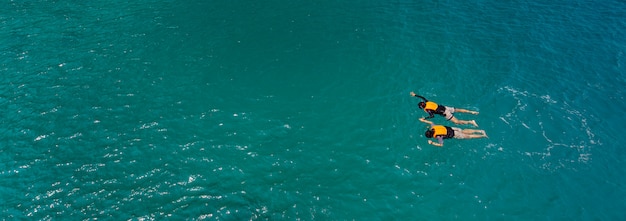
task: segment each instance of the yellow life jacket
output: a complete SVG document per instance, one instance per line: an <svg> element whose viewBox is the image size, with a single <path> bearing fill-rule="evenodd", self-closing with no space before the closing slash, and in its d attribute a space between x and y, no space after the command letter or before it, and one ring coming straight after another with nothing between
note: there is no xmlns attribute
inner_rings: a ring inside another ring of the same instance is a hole
<svg viewBox="0 0 626 221"><path fill-rule="evenodd" d="M447 133L447 128L444 126L438 125L432 126L433 127L431 128L435 130L434 131L433 137L440 136L446 136L448 132Z"/></svg>
<svg viewBox="0 0 626 221"><path fill-rule="evenodd" d="M433 102L429 101L428 100L425 104L424 111L429 112L426 110L429 110L436 111L439 106L439 105Z"/></svg>
<svg viewBox="0 0 626 221"><path fill-rule="evenodd" d="M454 137L454 131L449 127L440 125L437 125L430 127L434 130L433 137L434 138L438 136L442 136L443 139L451 138Z"/></svg>

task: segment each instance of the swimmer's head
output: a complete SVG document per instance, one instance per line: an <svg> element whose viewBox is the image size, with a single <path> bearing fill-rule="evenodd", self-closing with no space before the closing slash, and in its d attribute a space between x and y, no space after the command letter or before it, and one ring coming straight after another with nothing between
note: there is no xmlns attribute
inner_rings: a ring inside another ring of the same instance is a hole
<svg viewBox="0 0 626 221"><path fill-rule="evenodd" d="M420 102L419 101L418 106L420 109L424 109L426 105L425 102Z"/></svg>
<svg viewBox="0 0 626 221"><path fill-rule="evenodd" d="M434 134L434 130L432 129L430 129L425 132L425 136L428 138L432 138Z"/></svg>

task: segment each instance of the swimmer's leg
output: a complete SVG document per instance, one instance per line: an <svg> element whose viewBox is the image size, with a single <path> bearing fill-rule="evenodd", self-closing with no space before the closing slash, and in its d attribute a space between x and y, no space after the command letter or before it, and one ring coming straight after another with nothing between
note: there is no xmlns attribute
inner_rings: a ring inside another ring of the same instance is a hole
<svg viewBox="0 0 626 221"><path fill-rule="evenodd" d="M466 113L474 114L475 115L479 114L480 113L476 111L466 110L468 109L455 108L455 112Z"/></svg>
<svg viewBox="0 0 626 221"><path fill-rule="evenodd" d="M469 120L460 120L453 116L450 120L451 121L456 124L462 124L460 125L466 124L470 124L474 126L474 127L478 127L477 122L476 124L475 120L467 121Z"/></svg>

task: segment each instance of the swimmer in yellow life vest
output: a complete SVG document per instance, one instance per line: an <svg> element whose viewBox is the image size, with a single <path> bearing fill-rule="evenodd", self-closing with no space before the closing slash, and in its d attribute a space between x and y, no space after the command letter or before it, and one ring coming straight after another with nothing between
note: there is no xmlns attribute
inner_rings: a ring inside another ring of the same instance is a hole
<svg viewBox="0 0 626 221"><path fill-rule="evenodd" d="M476 115L480 112L467 110L465 109L457 108L441 105L436 104L435 102L429 101L425 98L410 91L411 96L420 98L424 101L418 103L418 107L428 113L430 115L425 119L433 118L435 113L442 116L456 124L471 124L476 127L478 126L475 120L461 120L457 119L454 115L455 112L464 113L468 113Z"/></svg>
<svg viewBox="0 0 626 221"><path fill-rule="evenodd" d="M444 142L443 143L443 139L448 139L452 138L459 139L466 139L483 138L487 137L487 136L484 130L467 129L463 129L455 127L451 127L439 125L436 125L430 121L423 119L425 118L420 118L419 121L432 125L425 133L426 138L436 138L439 142L433 142L432 140L428 140L428 143L435 146L442 147Z"/></svg>

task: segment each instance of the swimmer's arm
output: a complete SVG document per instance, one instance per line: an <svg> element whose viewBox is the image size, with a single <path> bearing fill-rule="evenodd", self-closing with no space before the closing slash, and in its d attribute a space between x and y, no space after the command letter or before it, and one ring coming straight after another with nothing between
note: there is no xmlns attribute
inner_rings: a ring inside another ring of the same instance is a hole
<svg viewBox="0 0 626 221"><path fill-rule="evenodd" d="M434 116L434 111L429 110L425 111L429 114L429 116L425 118L428 119L435 117Z"/></svg>
<svg viewBox="0 0 626 221"><path fill-rule="evenodd" d="M425 119L426 118L419 118L420 121L424 123L431 124L429 125L434 126L434 123Z"/></svg>
<svg viewBox="0 0 626 221"><path fill-rule="evenodd" d="M421 96L414 93L415 92L410 92L410 95L416 97L420 98L425 102L429 101L425 98Z"/></svg>
<svg viewBox="0 0 626 221"><path fill-rule="evenodd" d="M432 140L428 140L428 143L435 146L440 147L444 146L443 145L443 143L441 143L433 142Z"/></svg>

